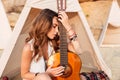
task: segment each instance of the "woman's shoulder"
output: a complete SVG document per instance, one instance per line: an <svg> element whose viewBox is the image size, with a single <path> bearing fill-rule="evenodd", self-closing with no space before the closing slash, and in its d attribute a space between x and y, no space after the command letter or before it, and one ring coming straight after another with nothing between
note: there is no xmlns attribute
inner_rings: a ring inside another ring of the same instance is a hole
<svg viewBox="0 0 120 80"><path fill-rule="evenodd" d="M26 62L24 63L22 64L28 64L26 63L31 62L33 53L30 49L30 44L25 44L22 52L22 57L21 58L22 62Z"/></svg>
<svg viewBox="0 0 120 80"><path fill-rule="evenodd" d="M33 51L33 39L29 41L24 45L24 49L27 50Z"/></svg>
<svg viewBox="0 0 120 80"><path fill-rule="evenodd" d="M31 45L29 44L25 44L23 49L22 56L25 58L30 58L31 57L32 59L33 52L31 50Z"/></svg>
<svg viewBox="0 0 120 80"><path fill-rule="evenodd" d="M23 50L27 51L31 50L31 44L27 43L24 45L24 46Z"/></svg>

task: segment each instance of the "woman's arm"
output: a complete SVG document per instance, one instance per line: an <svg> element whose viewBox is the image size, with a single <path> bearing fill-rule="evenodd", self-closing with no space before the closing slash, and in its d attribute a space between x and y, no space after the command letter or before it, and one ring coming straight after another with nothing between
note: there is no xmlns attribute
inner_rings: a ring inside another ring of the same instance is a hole
<svg viewBox="0 0 120 80"><path fill-rule="evenodd" d="M70 40L68 44L68 50L73 52L79 55L82 54L82 50L78 41L76 34L75 35L74 34L72 38L75 38L71 40L71 38L69 38ZM71 31L75 32L72 30L71 30ZM68 35L69 37L69 34Z"/></svg>
<svg viewBox="0 0 120 80"><path fill-rule="evenodd" d="M31 62L32 60L32 54L33 54L31 50L30 44L26 44L23 49L21 63L21 77L24 79L33 80L35 76L35 73L32 73L29 71Z"/></svg>
<svg viewBox="0 0 120 80"><path fill-rule="evenodd" d="M64 26L67 32L67 34L70 40L70 44L69 42L68 47L69 50L74 52L78 54L81 54L82 52L81 48L77 39L77 36L75 32L70 25L69 22L67 14L63 11L60 11L59 14L58 18L59 17L58 19Z"/></svg>
<svg viewBox="0 0 120 80"><path fill-rule="evenodd" d="M29 71L31 62L32 61L32 57L33 53L32 55L33 51L32 53L31 48L29 44L26 44L23 50L21 64L21 75L23 79L32 80L37 80L42 78L43 79L44 79L43 75L47 75L57 77L57 76L61 76L63 73L62 72L64 71L64 67L63 66L55 67L57 68L52 68L52 65L47 68L46 72L42 73L38 73L37 77L36 74L37 73L32 73Z"/></svg>

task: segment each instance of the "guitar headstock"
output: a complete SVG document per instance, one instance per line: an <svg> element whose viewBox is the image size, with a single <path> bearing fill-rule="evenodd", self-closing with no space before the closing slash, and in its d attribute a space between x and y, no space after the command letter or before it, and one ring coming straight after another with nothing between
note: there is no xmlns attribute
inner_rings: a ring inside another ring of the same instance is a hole
<svg viewBox="0 0 120 80"><path fill-rule="evenodd" d="M57 0L57 4L58 12L61 11L65 11L66 9L66 0Z"/></svg>

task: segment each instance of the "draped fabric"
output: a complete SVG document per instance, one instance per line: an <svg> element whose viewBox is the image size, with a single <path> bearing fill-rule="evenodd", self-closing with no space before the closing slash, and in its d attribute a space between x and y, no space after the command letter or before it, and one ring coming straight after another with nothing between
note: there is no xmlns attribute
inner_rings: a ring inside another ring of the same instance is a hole
<svg viewBox="0 0 120 80"><path fill-rule="evenodd" d="M57 0L27 0L26 4L27 6L41 9L48 8L57 12ZM69 5L71 6L67 6L67 7L66 11L69 12L75 12L80 11L79 4L77 0L67 0L67 5ZM77 6L79 7L76 7Z"/></svg>
<svg viewBox="0 0 120 80"><path fill-rule="evenodd" d="M4 49L5 48L10 37L12 33L8 20L6 15L5 12L2 2L0 0L0 29L1 27L0 32L0 50Z"/></svg>
<svg viewBox="0 0 120 80"><path fill-rule="evenodd" d="M110 13L108 22L114 26L116 27L120 27L120 8L117 2L117 0L113 0Z"/></svg>

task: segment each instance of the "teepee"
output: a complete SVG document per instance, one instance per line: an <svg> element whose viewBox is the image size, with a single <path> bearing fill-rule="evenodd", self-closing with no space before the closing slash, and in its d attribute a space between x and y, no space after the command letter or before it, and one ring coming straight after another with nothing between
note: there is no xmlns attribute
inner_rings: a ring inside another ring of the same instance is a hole
<svg viewBox="0 0 120 80"><path fill-rule="evenodd" d="M105 26L103 28L102 32L100 36L100 38L98 42L98 45L102 47L119 47L120 45L120 8L118 4L117 0L113 0L110 12L108 17L108 21L107 21Z"/></svg>
<svg viewBox="0 0 120 80"><path fill-rule="evenodd" d="M12 32L7 18L3 5L1 1L1 0L0 1L0 49L4 49L6 46L7 42L10 37Z"/></svg>
<svg viewBox="0 0 120 80"><path fill-rule="evenodd" d="M0 76L4 75L8 75L8 76L12 77L16 74L14 73L20 72L20 62L22 50L25 43L24 42L25 38L28 36L28 32L31 27L31 22L41 10L41 9L48 8L57 12L57 0L27 0L24 8L18 20L10 40L8 46L4 51L4 54L8 54L6 58L8 59L6 59L3 57L7 55L5 55L0 58L2 58L0 63L4 64L3 65L1 69L0 67ZM78 35L79 42L82 49L84 54L80 55L81 59L82 59L83 65L82 67L89 70L89 71L96 70L100 69L104 71L108 74L109 77L111 77L111 71L107 66L102 58L101 54L99 50L91 32L89 26L85 17L80 6L79 2L76 0L67 0L67 7L66 11L70 20L71 25L74 30L75 30Z"/></svg>

